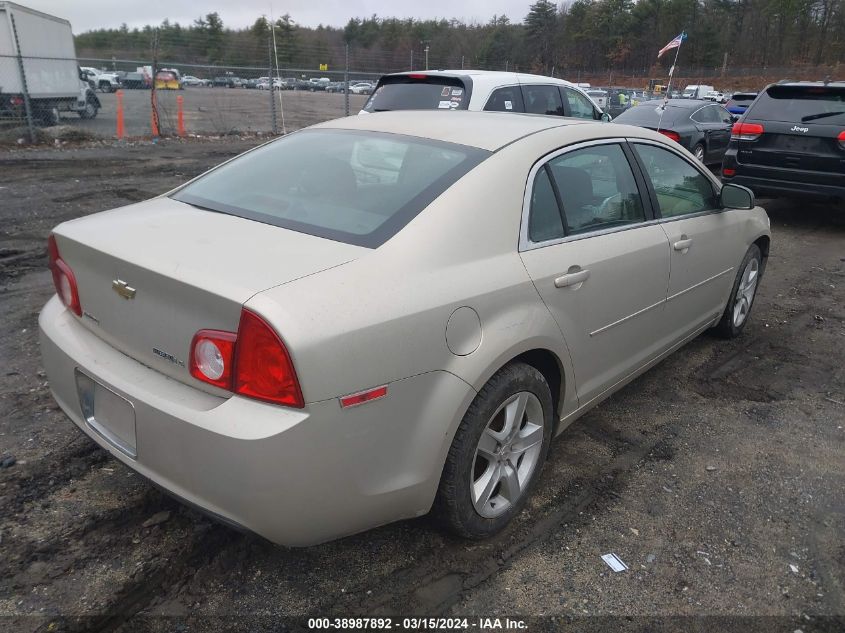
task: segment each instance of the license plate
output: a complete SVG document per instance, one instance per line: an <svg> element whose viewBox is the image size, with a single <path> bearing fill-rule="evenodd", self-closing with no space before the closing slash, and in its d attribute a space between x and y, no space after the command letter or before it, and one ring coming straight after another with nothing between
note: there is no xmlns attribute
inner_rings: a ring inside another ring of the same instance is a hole
<svg viewBox="0 0 845 633"><path fill-rule="evenodd" d="M785 142L785 149L791 151L803 153L812 153L818 149L818 138L809 138L797 136L787 136L784 138Z"/></svg>
<svg viewBox="0 0 845 633"><path fill-rule="evenodd" d="M133 458L137 457L135 409L132 403L109 388L77 369L75 373L80 406L87 425L99 435L120 451Z"/></svg>

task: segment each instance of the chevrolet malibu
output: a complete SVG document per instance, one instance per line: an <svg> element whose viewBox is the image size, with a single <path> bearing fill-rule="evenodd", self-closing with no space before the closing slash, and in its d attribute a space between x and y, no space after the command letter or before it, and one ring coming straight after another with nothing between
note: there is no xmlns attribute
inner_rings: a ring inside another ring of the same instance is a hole
<svg viewBox="0 0 845 633"><path fill-rule="evenodd" d="M156 199L60 224L49 238L50 265L57 292L39 315L42 354L54 397L71 421L117 459L192 506L281 544L302 547L430 512L448 529L466 538L483 538L505 528L538 485L551 440L586 411L708 328L733 338L746 326L770 248L769 221L747 188L721 184L695 158L663 135L642 128L532 115L437 111L387 113L323 123L258 147Z"/></svg>

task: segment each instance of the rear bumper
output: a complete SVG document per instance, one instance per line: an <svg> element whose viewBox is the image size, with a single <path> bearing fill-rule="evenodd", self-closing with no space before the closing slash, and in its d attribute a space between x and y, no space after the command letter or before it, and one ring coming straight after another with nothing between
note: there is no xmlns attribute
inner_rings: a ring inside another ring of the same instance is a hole
<svg viewBox="0 0 845 633"><path fill-rule="evenodd" d="M722 178L723 182L746 186L758 196L776 196L780 195L805 197L821 200L837 197L845 199L845 183L841 186L819 184L790 180L741 175L739 168L735 176Z"/></svg>
<svg viewBox="0 0 845 633"><path fill-rule="evenodd" d="M341 410L337 398L308 404L303 410L275 406L236 396L219 398L169 378L120 353L90 332L53 297L45 306L39 318L42 356L55 399L74 424L123 463L189 504L286 546L308 546L397 520L426 514L433 502L445 457L458 422L476 393L467 383L445 371L430 372L390 383L387 398L357 407ZM136 458L127 455L90 425L83 416L77 385L77 369L131 403L135 412Z"/></svg>

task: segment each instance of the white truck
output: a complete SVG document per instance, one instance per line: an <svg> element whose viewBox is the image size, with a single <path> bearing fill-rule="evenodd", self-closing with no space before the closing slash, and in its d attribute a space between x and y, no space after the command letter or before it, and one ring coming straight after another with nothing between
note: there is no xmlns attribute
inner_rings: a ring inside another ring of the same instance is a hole
<svg viewBox="0 0 845 633"><path fill-rule="evenodd" d="M92 89L96 90L98 89L104 92L114 92L121 88L121 80L117 73L113 73L101 70L91 67L80 67L81 74L85 76Z"/></svg>
<svg viewBox="0 0 845 633"><path fill-rule="evenodd" d="M0 1L0 119L26 120L27 96L29 111L34 121L43 125L57 125L62 112L73 112L84 118L94 118L101 106L99 99L83 77L77 64L74 42L70 23L66 20L35 11L11 2Z"/></svg>
<svg viewBox="0 0 845 633"><path fill-rule="evenodd" d="M716 91L712 85L687 85L682 94L683 98L688 99L702 99L707 93Z"/></svg>

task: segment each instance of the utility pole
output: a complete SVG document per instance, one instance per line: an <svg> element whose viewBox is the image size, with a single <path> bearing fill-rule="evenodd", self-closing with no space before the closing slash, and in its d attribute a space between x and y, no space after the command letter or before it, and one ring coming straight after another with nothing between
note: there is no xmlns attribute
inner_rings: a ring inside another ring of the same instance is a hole
<svg viewBox="0 0 845 633"><path fill-rule="evenodd" d="M461 60L461 68L463 71L464 67L464 59L465 59L464 55L462 55Z"/></svg>
<svg viewBox="0 0 845 633"><path fill-rule="evenodd" d="M728 53L726 50L724 53L723 59L723 63L721 72L721 76L724 77L726 73L726 69L728 57Z"/></svg>
<svg viewBox="0 0 845 633"><path fill-rule="evenodd" d="M427 43L424 50L425 54L425 69L429 71L429 46Z"/></svg>
<svg viewBox="0 0 845 633"><path fill-rule="evenodd" d="M414 49L412 46L410 53L410 70L413 71L414 69Z"/></svg>
<svg viewBox="0 0 845 633"><path fill-rule="evenodd" d="M345 116L349 116L350 109L349 102L349 45L347 41L345 47L345 61L344 84L344 94Z"/></svg>
<svg viewBox="0 0 845 633"><path fill-rule="evenodd" d="M272 32L268 30L268 66L269 88L268 92L270 100L271 122L271 130L274 135L278 132L277 117L275 102L275 84L273 68L273 41ZM270 27L272 30L274 27L271 20Z"/></svg>

